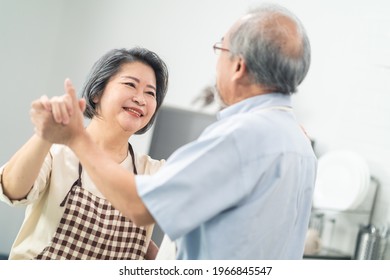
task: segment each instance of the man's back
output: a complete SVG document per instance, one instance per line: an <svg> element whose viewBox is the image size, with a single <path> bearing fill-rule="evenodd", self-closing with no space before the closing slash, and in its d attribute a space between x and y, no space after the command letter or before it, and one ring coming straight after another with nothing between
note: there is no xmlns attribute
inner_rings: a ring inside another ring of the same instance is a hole
<svg viewBox="0 0 390 280"><path fill-rule="evenodd" d="M218 122L208 127L196 142L187 145L174 154L167 162L167 170L162 170L161 177L166 181L159 184L170 199L169 207L164 208L156 204L158 211L150 210L157 215L161 226L172 239L178 238L178 259L297 259L302 257L306 230L310 213L315 176L316 159L307 138L301 130L290 109L290 97L279 94L268 94L245 100L222 111ZM174 222L168 217L176 213ZM168 179L166 175L171 172L175 175ZM212 166L213 172L209 173Z"/></svg>

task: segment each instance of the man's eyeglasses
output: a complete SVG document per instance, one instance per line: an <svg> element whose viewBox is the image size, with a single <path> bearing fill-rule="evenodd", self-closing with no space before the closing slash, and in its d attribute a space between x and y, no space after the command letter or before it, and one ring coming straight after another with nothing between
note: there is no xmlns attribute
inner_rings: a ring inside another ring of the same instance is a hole
<svg viewBox="0 0 390 280"><path fill-rule="evenodd" d="M226 48L223 48L222 46L222 42L218 42L214 44L213 47L214 53L218 55L223 51L231 52L230 51L230 50Z"/></svg>

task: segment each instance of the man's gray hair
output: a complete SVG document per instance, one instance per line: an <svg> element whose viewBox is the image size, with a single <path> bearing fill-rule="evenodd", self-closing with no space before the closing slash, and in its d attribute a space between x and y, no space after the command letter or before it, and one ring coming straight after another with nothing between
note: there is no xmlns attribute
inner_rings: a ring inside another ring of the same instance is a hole
<svg viewBox="0 0 390 280"><path fill-rule="evenodd" d="M271 90L286 94L291 94L297 91L297 87L304 79L309 69L311 57L310 43L305 30L299 19L289 11L281 6L272 4L273 5L264 5L250 12L242 18L242 22L239 27L233 30L229 36L230 42L229 48L232 55L235 56L239 55L243 57L247 66L248 71L254 83L259 84Z"/></svg>

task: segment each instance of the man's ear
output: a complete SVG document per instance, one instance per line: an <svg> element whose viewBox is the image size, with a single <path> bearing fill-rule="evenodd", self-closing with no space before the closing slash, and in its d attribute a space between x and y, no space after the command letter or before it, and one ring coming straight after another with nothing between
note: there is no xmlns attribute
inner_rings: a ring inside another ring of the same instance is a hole
<svg viewBox="0 0 390 280"><path fill-rule="evenodd" d="M243 58L242 57L238 57L235 62L235 67L234 71L235 71L232 78L234 80L239 80L246 76L247 69L246 64Z"/></svg>

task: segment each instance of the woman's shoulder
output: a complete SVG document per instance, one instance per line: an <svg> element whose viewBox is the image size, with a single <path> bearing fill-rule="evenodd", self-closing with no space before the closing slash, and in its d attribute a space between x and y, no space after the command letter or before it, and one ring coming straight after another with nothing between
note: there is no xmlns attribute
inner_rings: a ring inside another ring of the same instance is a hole
<svg viewBox="0 0 390 280"><path fill-rule="evenodd" d="M53 145L50 150L50 155L52 159L53 163L53 166L64 166L62 165L71 166L78 166L79 161L78 159L72 150L68 147L64 145L57 144L53 144Z"/></svg>
<svg viewBox="0 0 390 280"><path fill-rule="evenodd" d="M68 147L64 145L58 144L53 144L51 148L50 149L50 153L52 156L53 157L62 156L60 155L71 157L75 157L75 155L73 151Z"/></svg>
<svg viewBox="0 0 390 280"><path fill-rule="evenodd" d="M159 159L161 160L151 158L149 155L145 154L135 154L137 170L139 174L147 175L151 175L157 172L165 163L165 159Z"/></svg>

